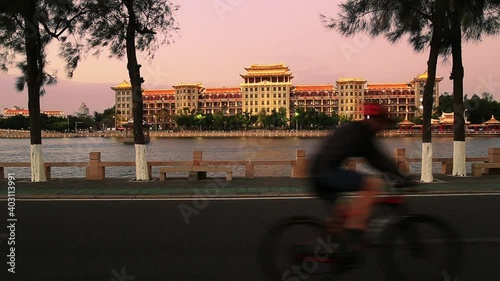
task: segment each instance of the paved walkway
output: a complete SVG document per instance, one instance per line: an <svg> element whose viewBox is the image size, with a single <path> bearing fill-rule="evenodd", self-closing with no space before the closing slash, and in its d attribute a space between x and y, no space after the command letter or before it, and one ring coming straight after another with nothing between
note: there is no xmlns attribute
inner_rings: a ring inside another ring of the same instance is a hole
<svg viewBox="0 0 500 281"><path fill-rule="evenodd" d="M253 179L241 178L235 178L229 182L222 178L210 178L193 182L186 179L172 179L162 182L157 179L147 182L137 182L130 179L115 178L102 181L89 181L82 179L73 179L69 178L57 179L41 183L34 183L27 179L17 179L15 183L16 189L16 199L24 199L31 198L35 199L62 198L68 199L73 198L77 199L90 198L180 198L203 197L264 197L313 196L311 187L306 179L300 179L285 177L261 177ZM419 191L425 193L480 193L489 192L500 193L500 175L491 175L479 177L457 177L445 175L435 175L435 182L418 186ZM3 191L0 198L7 198L7 180L0 180Z"/></svg>

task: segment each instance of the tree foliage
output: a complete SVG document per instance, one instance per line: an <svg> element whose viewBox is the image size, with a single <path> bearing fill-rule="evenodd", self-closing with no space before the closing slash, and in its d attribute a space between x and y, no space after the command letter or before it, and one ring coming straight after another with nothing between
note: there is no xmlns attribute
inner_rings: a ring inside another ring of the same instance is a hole
<svg viewBox="0 0 500 281"><path fill-rule="evenodd" d="M153 59L155 53L161 45L172 43L172 33L179 30L174 18L174 14L180 6L174 5L169 1L161 0L135 0L131 1L113 0L88 0L87 4L92 12L87 15L81 25L79 31L86 41L85 50L93 55L98 56L105 50L109 51L109 58L123 58L126 54L126 47L127 27L129 22L130 16L127 5L130 1L135 17L136 31L135 42L137 51L145 53L147 58Z"/></svg>
<svg viewBox="0 0 500 281"><path fill-rule="evenodd" d="M500 120L500 103L494 100L491 94L487 93L483 93L481 96L474 94L470 99L466 96L464 99L464 104L467 111L465 116L468 116L468 120L473 124L479 124L484 122L488 120L493 116L498 120Z"/></svg>

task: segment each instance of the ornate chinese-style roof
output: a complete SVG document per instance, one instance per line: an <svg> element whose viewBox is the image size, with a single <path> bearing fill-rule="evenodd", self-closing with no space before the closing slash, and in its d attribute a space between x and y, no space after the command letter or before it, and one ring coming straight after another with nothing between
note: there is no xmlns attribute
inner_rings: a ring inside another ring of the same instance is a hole
<svg viewBox="0 0 500 281"><path fill-rule="evenodd" d="M248 71L253 71L272 70L281 70L285 69L285 70L289 71L289 67L287 66L283 63L276 63L274 64L253 64L249 67L245 67L244 69Z"/></svg>
<svg viewBox="0 0 500 281"><path fill-rule="evenodd" d="M124 81L116 86L110 88L116 91L117 90L122 90L131 89L132 87L130 83L124 80Z"/></svg>
<svg viewBox="0 0 500 281"><path fill-rule="evenodd" d="M453 125L454 123L454 112L448 113L443 112L441 116L440 118L439 116L439 123L442 124L449 125ZM469 124L470 122L466 120L465 124Z"/></svg>
<svg viewBox="0 0 500 281"><path fill-rule="evenodd" d="M398 123L398 125L414 125L416 124L412 122L407 119L403 120L403 121Z"/></svg>
<svg viewBox="0 0 500 281"><path fill-rule="evenodd" d="M338 83L355 82L365 83L368 81L362 78L340 78L338 79L337 80Z"/></svg>
<svg viewBox="0 0 500 281"><path fill-rule="evenodd" d="M495 118L493 114L491 118L491 119L487 121L486 121L482 124L500 124L500 121L496 119Z"/></svg>
<svg viewBox="0 0 500 281"><path fill-rule="evenodd" d="M291 75L289 67L282 63L278 64L253 64L249 67L245 67L245 70L247 70L247 74L241 74L239 75L243 78L250 77L273 76L289 76L293 78L292 73Z"/></svg>
<svg viewBox="0 0 500 281"><path fill-rule="evenodd" d="M295 92L299 92L318 91L333 91L334 89L333 85L331 84L328 84L324 85L299 85L295 86Z"/></svg>
<svg viewBox="0 0 500 281"><path fill-rule="evenodd" d="M204 88L203 84L201 83L182 83L172 86L175 90L175 88L186 87L195 87Z"/></svg>
<svg viewBox="0 0 500 281"><path fill-rule="evenodd" d="M414 81L425 81L428 77L428 71L426 71L416 76L413 80ZM436 76L436 81L438 82L443 80L443 77L440 77Z"/></svg>

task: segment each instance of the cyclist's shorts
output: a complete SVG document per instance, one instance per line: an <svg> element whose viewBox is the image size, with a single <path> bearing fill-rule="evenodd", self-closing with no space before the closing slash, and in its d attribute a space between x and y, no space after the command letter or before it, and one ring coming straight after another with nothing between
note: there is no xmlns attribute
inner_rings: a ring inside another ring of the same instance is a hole
<svg viewBox="0 0 500 281"><path fill-rule="evenodd" d="M340 168L336 168L314 178L314 185L318 194L320 198L328 200L334 200L338 197L338 193L346 192L350 192L361 191L362 185L363 174L353 171L345 169Z"/></svg>

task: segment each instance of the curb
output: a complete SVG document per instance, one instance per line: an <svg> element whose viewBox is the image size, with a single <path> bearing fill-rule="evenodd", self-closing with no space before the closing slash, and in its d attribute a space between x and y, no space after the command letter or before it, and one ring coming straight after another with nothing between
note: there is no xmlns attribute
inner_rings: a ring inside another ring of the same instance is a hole
<svg viewBox="0 0 500 281"><path fill-rule="evenodd" d="M112 195L108 194L104 195L81 195L77 194L59 195L55 194L41 195L32 195L22 194L16 195L16 199L81 199L184 199L207 198L250 198L295 197L301 197L318 198L314 193L283 193L271 192L269 193L258 193L236 194L166 194L144 195L132 195L118 194ZM421 196L432 195L472 195L489 193L487 194L500 194L500 189L463 190L457 189L452 190L417 191L402 193L381 193L378 197L392 196L396 195L397 196L409 197L423 195ZM346 193L343 197L357 197L356 193ZM1 195L0 200L6 200L9 196Z"/></svg>

